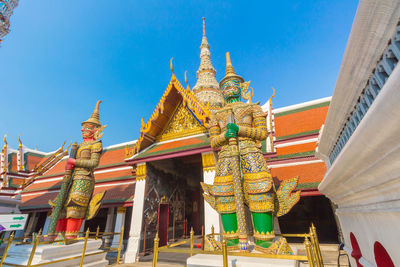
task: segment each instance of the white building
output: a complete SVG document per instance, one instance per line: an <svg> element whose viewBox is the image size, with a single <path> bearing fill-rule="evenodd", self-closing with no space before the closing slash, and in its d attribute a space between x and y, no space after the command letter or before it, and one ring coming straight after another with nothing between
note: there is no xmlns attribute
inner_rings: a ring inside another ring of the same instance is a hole
<svg viewBox="0 0 400 267"><path fill-rule="evenodd" d="M339 207L336 211L343 233L345 249L351 256L351 266L400 266L399 240L400 234L400 159L400 70L397 64L400 58L400 29L398 25L400 16L400 1L380 0L362 0L359 4L342 63L325 124L320 132L317 156L324 160L328 168L323 180L318 189Z"/></svg>

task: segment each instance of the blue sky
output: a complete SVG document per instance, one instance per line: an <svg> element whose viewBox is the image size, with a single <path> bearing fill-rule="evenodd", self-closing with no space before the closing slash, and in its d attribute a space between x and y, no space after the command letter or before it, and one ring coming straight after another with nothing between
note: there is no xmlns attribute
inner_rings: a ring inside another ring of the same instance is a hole
<svg viewBox="0 0 400 267"><path fill-rule="evenodd" d="M294 104L332 95L358 1L349 0L333 1L298 0L276 1L139 1L117 0L111 1L21 0L11 19L11 32L4 39L0 48L0 117L0 135L8 134L8 143L16 149L18 134L26 146L44 151L54 151L64 140L81 142L80 123L89 117L97 100L102 100L100 115L102 123L109 125L104 132L103 142L105 146L137 139L139 134L141 116L147 121L169 82L171 75L169 60L173 56L175 73L180 82L184 84L184 70L188 71L189 85L193 87L196 80L195 74L198 67L202 29L202 16L206 17L207 36L211 47L212 62L217 71L217 80L223 78L225 67L225 52L230 50L233 65L237 73L250 81L255 91L255 101L265 102L272 93L271 86L277 90L273 104L275 108Z"/></svg>

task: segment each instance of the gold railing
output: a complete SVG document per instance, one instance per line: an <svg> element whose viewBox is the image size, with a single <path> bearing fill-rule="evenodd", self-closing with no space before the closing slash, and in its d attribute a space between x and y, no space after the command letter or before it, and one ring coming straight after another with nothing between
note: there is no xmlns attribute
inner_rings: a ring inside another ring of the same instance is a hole
<svg viewBox="0 0 400 267"><path fill-rule="evenodd" d="M263 258L282 259L308 262L310 267L322 267L324 266L316 230L313 223L309 229L309 233L301 234L276 234L276 236L289 237L304 238L304 245L306 252L306 256L298 255L277 255L257 253L241 252L228 252L224 234L216 233L215 234L212 226L212 233L206 236L215 239L215 236L222 236L223 239L222 244L222 250L210 251L205 251L204 248L200 249L193 249L194 239L200 239L204 240L204 236L194 236L193 227L190 232L190 238L171 244L162 247L158 247L159 241L158 233L157 232L154 241L153 261L151 266L155 267L157 266L158 254L159 252L174 253L182 253L191 255L197 254L222 255L223 266L228 267L228 256L239 256ZM176 247L188 243L190 244L190 249L178 249Z"/></svg>
<svg viewBox="0 0 400 267"><path fill-rule="evenodd" d="M74 239L65 239L65 236L62 240L46 241L46 237L49 235L41 235L41 229L38 234L32 234L32 242L28 242L24 241L27 237L18 238L14 238L14 233L11 234L9 239L2 240L3 242L7 242L7 246L6 246L1 259L0 263L0 267L4 264L9 266L22 267L31 267L42 266L54 263L66 261L80 258L80 267L82 267L84 262L84 257L100 254L106 252L117 251L117 255L116 264L119 265L124 231L124 227L121 228L121 232L117 233L110 232L106 232L100 233L98 226L96 232L90 232L89 227L86 232L81 232L77 235L84 234L84 237L78 237ZM64 242L66 244L70 244L82 240L84 241L82 252L81 256L77 256L36 264L32 264L33 258L35 254L37 247L40 245L56 243ZM8 263L5 261L8 254L9 247L14 243L20 245L32 245L32 249L27 263L26 265L22 265L18 264ZM119 245L117 248L111 247L99 247L103 251L99 252L86 253L86 249L88 240L90 239L90 234L96 240L103 237L119 235Z"/></svg>

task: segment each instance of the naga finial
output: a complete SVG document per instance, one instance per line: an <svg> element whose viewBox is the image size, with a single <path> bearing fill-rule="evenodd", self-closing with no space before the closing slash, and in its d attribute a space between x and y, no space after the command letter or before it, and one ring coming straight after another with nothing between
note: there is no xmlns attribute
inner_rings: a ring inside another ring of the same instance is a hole
<svg viewBox="0 0 400 267"><path fill-rule="evenodd" d="M187 76L187 72L186 70L184 74L185 80L185 82L187 86L186 90L189 91L190 91L190 87L188 83Z"/></svg>
<svg viewBox="0 0 400 267"><path fill-rule="evenodd" d="M4 137L3 141L5 144L6 146L8 144L6 140L6 137L9 135L5 134Z"/></svg>
<svg viewBox="0 0 400 267"><path fill-rule="evenodd" d="M173 76L174 75L173 62L173 56L170 60L170 68L172 72Z"/></svg>
<svg viewBox="0 0 400 267"><path fill-rule="evenodd" d="M22 136L20 135L19 135L18 139L19 145L19 147L22 147L22 142L20 137Z"/></svg>

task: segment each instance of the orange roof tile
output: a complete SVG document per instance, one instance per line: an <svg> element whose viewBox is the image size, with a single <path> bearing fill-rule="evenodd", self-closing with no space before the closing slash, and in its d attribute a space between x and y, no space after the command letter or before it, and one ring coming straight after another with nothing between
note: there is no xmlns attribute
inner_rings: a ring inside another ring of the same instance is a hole
<svg viewBox="0 0 400 267"><path fill-rule="evenodd" d="M329 106L323 106L325 107L320 107L281 116L276 116L274 120L275 122L275 133L276 137L288 136L300 133L307 132L315 130L319 130L323 123L324 123Z"/></svg>
<svg viewBox="0 0 400 267"><path fill-rule="evenodd" d="M277 153L278 156L283 155L287 155L297 153L312 151L315 151L316 147L316 142L309 142L311 143L306 143L302 144L294 145L283 147L279 147L276 149Z"/></svg>
<svg viewBox="0 0 400 267"><path fill-rule="evenodd" d="M100 160L99 167L106 165L108 165L118 163L123 163L125 158L125 151L124 147L121 148L113 150L107 150L102 153Z"/></svg>
<svg viewBox="0 0 400 267"><path fill-rule="evenodd" d="M271 174L274 179L281 181L298 176L299 178L299 183L306 183L321 182L326 171L326 165L322 162L320 163L315 163L300 165L283 167L275 168L271 165Z"/></svg>

